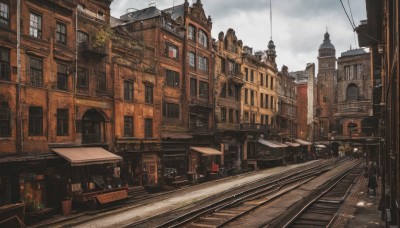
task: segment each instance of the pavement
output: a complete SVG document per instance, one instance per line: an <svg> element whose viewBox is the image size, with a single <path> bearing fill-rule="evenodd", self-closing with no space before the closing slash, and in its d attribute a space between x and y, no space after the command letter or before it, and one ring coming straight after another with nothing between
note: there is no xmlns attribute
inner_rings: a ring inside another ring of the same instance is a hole
<svg viewBox="0 0 400 228"><path fill-rule="evenodd" d="M368 178L360 176L355 183L344 203L340 210L338 217L335 223L332 227L357 228L372 228L385 227L385 223L380 217L379 204L381 196L380 185L380 179L378 179L378 184L377 191L375 196L369 195L367 190Z"/></svg>

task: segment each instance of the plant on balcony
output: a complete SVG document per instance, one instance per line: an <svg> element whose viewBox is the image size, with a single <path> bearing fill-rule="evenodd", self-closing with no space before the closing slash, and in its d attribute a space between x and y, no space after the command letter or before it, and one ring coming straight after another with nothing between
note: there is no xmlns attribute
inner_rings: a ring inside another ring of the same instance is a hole
<svg viewBox="0 0 400 228"><path fill-rule="evenodd" d="M110 27L104 27L106 28L102 28L95 33L94 38L92 43L92 47L95 48L104 47L110 40L113 36L113 33Z"/></svg>

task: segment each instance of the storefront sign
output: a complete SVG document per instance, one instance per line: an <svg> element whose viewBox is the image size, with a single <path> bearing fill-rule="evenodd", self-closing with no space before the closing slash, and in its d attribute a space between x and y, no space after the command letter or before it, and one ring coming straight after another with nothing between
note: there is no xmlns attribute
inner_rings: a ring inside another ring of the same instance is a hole
<svg viewBox="0 0 400 228"><path fill-rule="evenodd" d="M100 108L105 109L110 109L110 104L107 102L97 101L82 99L77 99L76 102L76 104L80 105L84 105L87 106Z"/></svg>

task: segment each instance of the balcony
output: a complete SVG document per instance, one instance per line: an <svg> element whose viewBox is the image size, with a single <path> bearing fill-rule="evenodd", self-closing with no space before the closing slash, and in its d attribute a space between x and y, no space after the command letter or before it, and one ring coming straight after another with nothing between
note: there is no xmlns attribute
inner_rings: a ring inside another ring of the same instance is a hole
<svg viewBox="0 0 400 228"><path fill-rule="evenodd" d="M108 55L107 50L105 46L99 47L94 47L88 42L83 42L79 44L79 50L86 56L93 56L97 57L102 58L106 57Z"/></svg>
<svg viewBox="0 0 400 228"><path fill-rule="evenodd" d="M234 83L235 84L240 85L244 85L243 74L244 73L232 71L228 71L227 75L228 79Z"/></svg>
<svg viewBox="0 0 400 228"><path fill-rule="evenodd" d="M245 131L251 131L260 132L264 132L268 130L270 130L270 125L257 123L243 123L245 124L240 124L240 130Z"/></svg>

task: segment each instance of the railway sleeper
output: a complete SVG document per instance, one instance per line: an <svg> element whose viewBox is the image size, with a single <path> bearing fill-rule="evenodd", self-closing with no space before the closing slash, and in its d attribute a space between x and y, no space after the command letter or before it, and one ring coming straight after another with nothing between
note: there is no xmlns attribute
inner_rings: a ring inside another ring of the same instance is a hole
<svg viewBox="0 0 400 228"><path fill-rule="evenodd" d="M316 221L321 221L330 222L334 214L329 214L329 215L317 213L311 213L307 212L307 213L301 215L300 218L301 219L311 220Z"/></svg>

